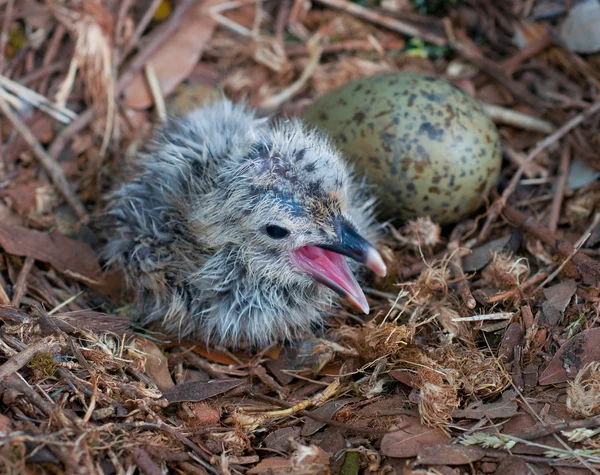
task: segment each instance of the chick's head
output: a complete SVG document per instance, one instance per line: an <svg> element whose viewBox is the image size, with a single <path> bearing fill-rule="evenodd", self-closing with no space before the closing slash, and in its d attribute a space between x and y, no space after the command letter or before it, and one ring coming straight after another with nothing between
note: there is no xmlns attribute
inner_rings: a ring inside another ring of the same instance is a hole
<svg viewBox="0 0 600 475"><path fill-rule="evenodd" d="M195 223L202 223L201 235L207 240L204 244L218 249L227 248L243 263L249 278L293 287L301 291L312 286L325 286L343 297L360 310L368 313L368 305L347 261L364 265L379 275L385 275L386 268L378 252L365 236L369 233L371 200L357 200L356 193L360 191L340 155L318 131L306 129L299 121L287 121L254 135L252 142L239 147L224 167L210 200L206 198L195 206Z"/></svg>

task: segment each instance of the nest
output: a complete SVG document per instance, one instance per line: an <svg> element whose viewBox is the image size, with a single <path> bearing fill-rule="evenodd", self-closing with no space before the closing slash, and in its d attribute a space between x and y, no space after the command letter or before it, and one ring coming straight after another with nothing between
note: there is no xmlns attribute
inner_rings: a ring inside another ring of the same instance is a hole
<svg viewBox="0 0 600 475"><path fill-rule="evenodd" d="M320 1L206 2L188 1L118 2L111 0L7 1L1 14L0 143L0 357L0 467L4 473L319 473L446 473L459 464L481 473L520 473L527 462L553 471L566 466L598 471L600 369L598 364L600 255L598 163L598 58L573 38L593 16L575 12L549 11L545 1L482 2ZM480 99L499 128L505 158L498 188L476 215L444 228L426 217L388 228L380 250L390 271L386 278L375 278L364 287L372 310L367 319L336 306L325 333L295 344L238 353L170 339L154 329L133 328L129 316L131 299L122 294L123 280L119 273L106 273L98 259L103 198L166 113L182 113L222 94L283 117L300 116L318 96L352 79L387 71L412 71L443 76L465 92ZM579 22L575 28L562 30L565 22Z"/></svg>

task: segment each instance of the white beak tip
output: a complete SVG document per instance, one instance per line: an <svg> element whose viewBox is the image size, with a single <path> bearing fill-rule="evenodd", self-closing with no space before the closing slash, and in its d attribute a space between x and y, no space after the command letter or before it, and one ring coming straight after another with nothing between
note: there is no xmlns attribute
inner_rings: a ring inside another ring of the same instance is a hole
<svg viewBox="0 0 600 475"><path fill-rule="evenodd" d="M367 251L365 262L364 265L371 270L380 277L385 277L387 274L387 268L380 254L375 248L372 248Z"/></svg>

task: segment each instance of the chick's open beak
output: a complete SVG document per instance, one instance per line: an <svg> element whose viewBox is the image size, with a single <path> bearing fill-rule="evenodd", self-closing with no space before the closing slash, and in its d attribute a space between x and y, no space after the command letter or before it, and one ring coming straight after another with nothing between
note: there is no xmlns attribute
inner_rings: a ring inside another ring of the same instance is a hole
<svg viewBox="0 0 600 475"><path fill-rule="evenodd" d="M327 286L333 290L359 310L369 313L369 306L367 300L344 258L345 255L362 264L380 276L385 276L387 271L386 267L380 255L374 247L357 233L347 222L341 221L337 227L337 239L333 242L313 246L309 245L297 249L292 252L292 260L297 267L318 282Z"/></svg>

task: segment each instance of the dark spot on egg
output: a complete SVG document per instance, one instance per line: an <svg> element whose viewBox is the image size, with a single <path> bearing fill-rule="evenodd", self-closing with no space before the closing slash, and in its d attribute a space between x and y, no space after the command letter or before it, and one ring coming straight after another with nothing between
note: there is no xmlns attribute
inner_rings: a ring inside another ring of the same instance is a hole
<svg viewBox="0 0 600 475"><path fill-rule="evenodd" d="M362 112L358 112L353 116L352 120L358 125L361 125L365 118L366 117L365 113L361 111Z"/></svg>
<svg viewBox="0 0 600 475"><path fill-rule="evenodd" d="M425 168L427 164L428 163L424 160L420 160L422 161L415 162L414 167L416 173L421 174L425 171Z"/></svg>
<svg viewBox="0 0 600 475"><path fill-rule="evenodd" d="M430 140L441 141L444 134L444 130L442 128L438 128L433 125L429 122L424 122L419 128L417 134L422 135L426 134Z"/></svg>

